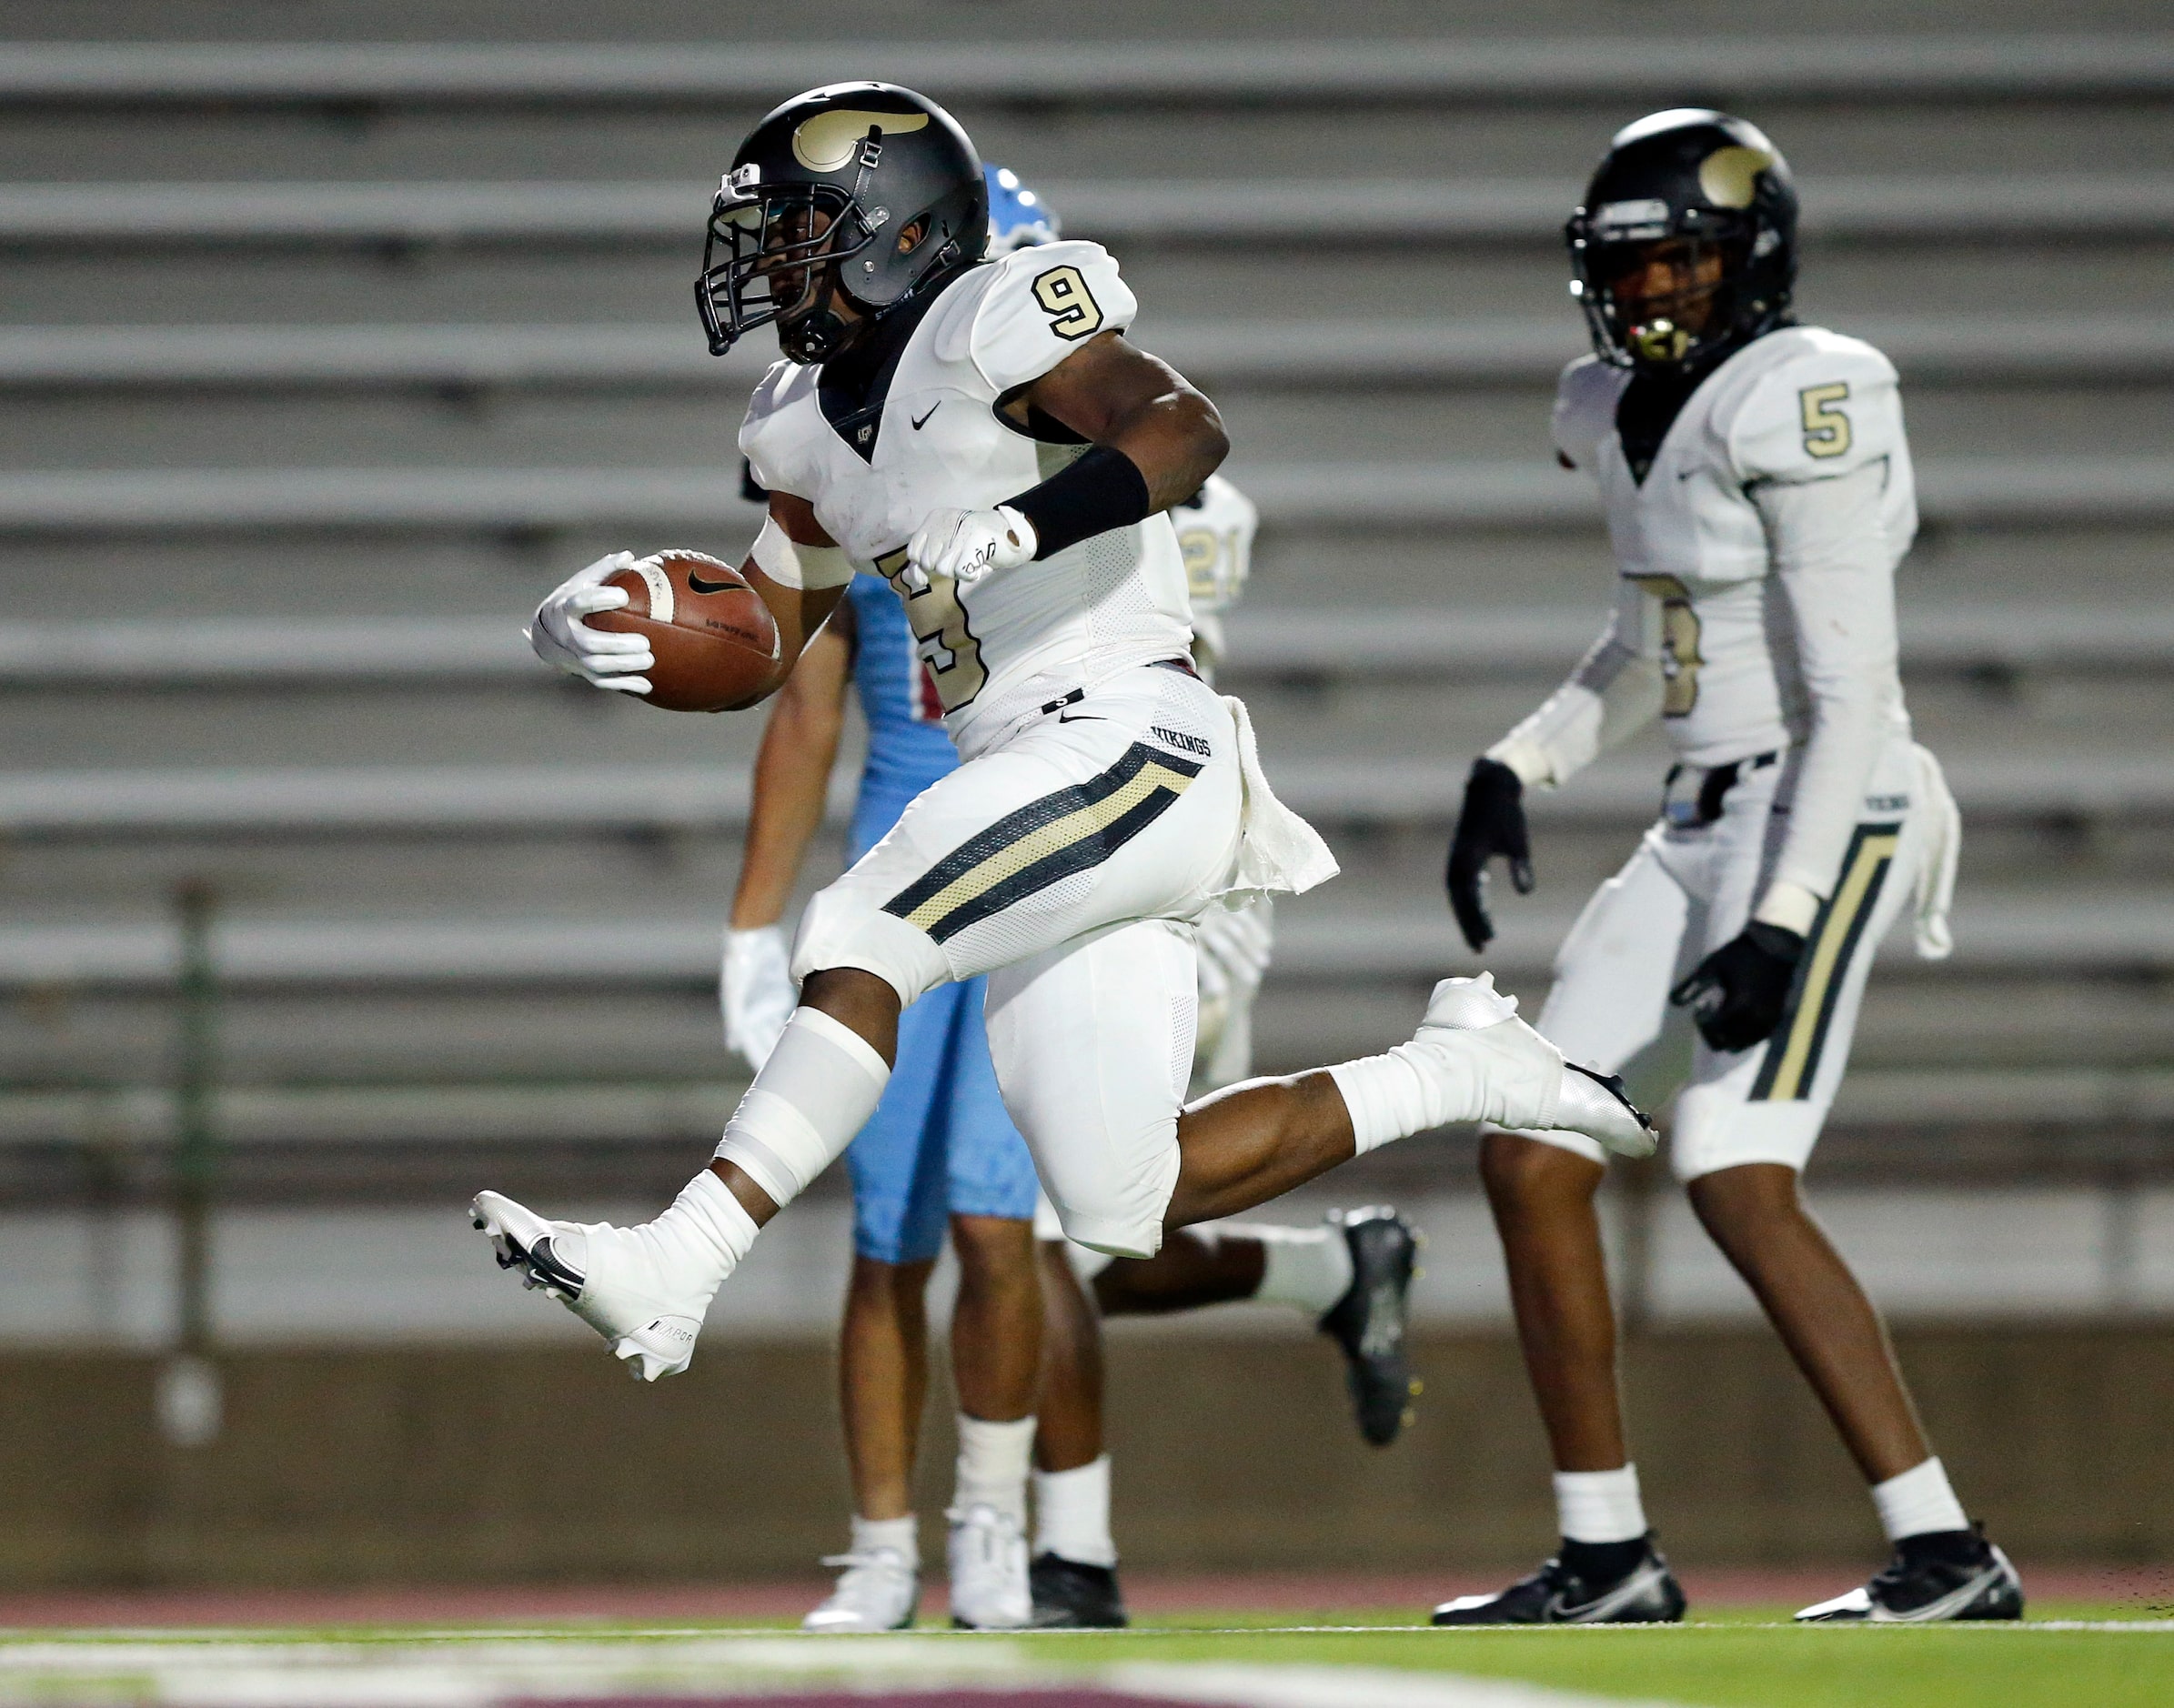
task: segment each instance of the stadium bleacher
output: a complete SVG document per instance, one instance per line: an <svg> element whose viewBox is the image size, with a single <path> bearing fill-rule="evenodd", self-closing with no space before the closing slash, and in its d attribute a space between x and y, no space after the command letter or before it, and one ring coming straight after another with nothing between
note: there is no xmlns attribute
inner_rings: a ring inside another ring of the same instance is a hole
<svg viewBox="0 0 2174 1708"><path fill-rule="evenodd" d="M1807 206L1806 316L1880 341L1903 370L1928 527L1903 585L1907 668L1921 734L1948 761L1968 821L1953 964L1925 971L1899 954L1873 997L1847 1120L1936 1181L2001 1135L2082 1115L2136 1134L2144 1167L2171 1163L2158 1064L2174 1059L2168 669L2174 664L2174 337L2162 306L2174 246L2174 41L2143 7L2100 6L2051 35L2023 7L1956 9L1944 32L1800 40L1778 7L1711 34L1664 5L1637 35L1575 35L1568 9L1533 11L1528 41L1440 8L1381 9L1425 41L1349 37L1334 9L1292 0L1238 39L1127 44L1149 10L935 6L931 29L1018 39L849 46L821 7L726 47L704 8L655 4L614 25L648 40L474 46L489 6L225 7L226 41L171 42L168 10L116 0L91 11L30 4L0 60L0 249L12 279L0 329L0 535L11 598L0 628L0 1133L53 1202L74 1201L60 1156L106 1138L121 1099L156 1138L176 952L168 898L183 879L218 887L217 956L232 981L225 1069L254 1138L395 1143L517 1125L545 1077L570 1098L549 1127L682 1148L735 1082L708 1007L757 720L669 718L579 691L532 664L516 632L540 592L605 548L743 540L731 436L754 359L708 360L689 307L707 194L739 134L776 97L849 74L923 83L1063 212L1069 231L1118 248L1145 305L1138 337L1212 387L1266 519L1253 603L1233 622L1231 682L1255 708L1272 775L1333 837L1347 875L1280 915L1284 950L1258 1025L1267 1068L1387 1043L1434 974L1470 969L1438 904L1440 852L1468 759L1561 675L1598 618L1607 571L1592 497L1545 453L1551 376L1583 343L1555 234L1607 133L1651 106L1711 97L1747 108L1793 156ZM1658 783L1651 742L1539 806L1541 894L1503 905L1505 974L1527 992L1585 889L1622 855ZM2018 1025L2051 990L2063 1011L2120 1023ZM2078 1140L2073 1174L2097 1181L2103 1153ZM2068 1179L2058 1142L2031 1167Z"/></svg>

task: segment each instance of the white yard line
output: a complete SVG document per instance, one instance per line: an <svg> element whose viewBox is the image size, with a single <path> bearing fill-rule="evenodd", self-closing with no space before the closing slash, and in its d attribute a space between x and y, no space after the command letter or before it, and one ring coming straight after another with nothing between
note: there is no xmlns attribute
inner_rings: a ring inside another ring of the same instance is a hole
<svg viewBox="0 0 2174 1708"><path fill-rule="evenodd" d="M513 1698L574 1703L599 1698L785 1696L809 1690L1083 1685L1241 1708L1666 1708L1666 1703L1397 1667L1125 1660L1126 1641L1169 1634L1270 1638L1281 1633L1384 1634L1396 1627L1322 1626L1102 1633L1093 1643L1038 1642L1020 1634L931 1633L843 1640L795 1633L662 1629L615 1632L459 1630L288 1640L234 1631L0 1633L0 1708L92 1704L98 1708L488 1708ZM1965 1628L2014 1632L2174 1633L2174 1621L2057 1621ZM1454 1663L1458 1633L1444 1633L1430 1657Z"/></svg>
<svg viewBox="0 0 2174 1708"><path fill-rule="evenodd" d="M740 1637L702 1634L526 1639L494 1633L385 1641L247 1643L224 1632L195 1641L71 1637L0 1643L0 1704L91 1703L134 1708L486 1708L513 1697L575 1702L600 1697L779 1694L821 1687L927 1689L940 1686L1085 1685L1239 1708L1665 1708L1525 1684L1387 1669L1181 1663L1086 1663L1012 1638L959 1641L935 1634L842 1642L783 1634Z"/></svg>
<svg viewBox="0 0 2174 1708"><path fill-rule="evenodd" d="M1097 1675L1097 1682L1121 1689L1205 1703L1244 1704L1249 1708L1667 1708L1655 1700L1603 1696L1521 1683L1384 1668L1201 1663L1136 1663L1109 1668Z"/></svg>

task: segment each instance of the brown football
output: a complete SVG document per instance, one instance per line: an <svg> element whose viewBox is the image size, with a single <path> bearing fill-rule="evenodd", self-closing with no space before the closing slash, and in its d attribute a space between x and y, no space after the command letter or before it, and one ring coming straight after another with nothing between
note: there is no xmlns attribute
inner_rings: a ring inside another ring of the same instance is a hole
<svg viewBox="0 0 2174 1708"><path fill-rule="evenodd" d="M750 705L775 685L780 656L778 630L766 605L736 568L697 552L675 550L658 553L609 578L604 585L627 588L630 602L618 609L598 613L584 619L595 628L640 634L649 641L656 663L645 673L652 687L646 702L666 710L710 713Z"/></svg>

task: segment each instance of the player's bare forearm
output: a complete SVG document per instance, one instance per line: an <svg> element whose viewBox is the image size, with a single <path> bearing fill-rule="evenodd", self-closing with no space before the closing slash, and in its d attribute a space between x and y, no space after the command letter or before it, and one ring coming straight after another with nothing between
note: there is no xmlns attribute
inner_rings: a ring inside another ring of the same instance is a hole
<svg viewBox="0 0 2174 1708"><path fill-rule="evenodd" d="M1223 461L1230 445L1215 406L1165 362L1132 346L1113 331L1095 337L1027 389L1025 397L1032 406L1093 443L1121 451L1137 467L1149 490L1151 511L1161 510L1191 497Z"/></svg>
<svg viewBox="0 0 2174 1708"><path fill-rule="evenodd" d="M820 827L842 726L850 648L844 638L825 628L806 646L793 672L773 703L754 768L752 802L744 857L731 912L733 929L750 929L775 923L783 914L807 848Z"/></svg>
<svg viewBox="0 0 2174 1708"><path fill-rule="evenodd" d="M760 698L775 694L790 677L801 653L843 598L844 587L798 588L783 585L763 571L750 556L742 563L741 573L769 608L778 630L780 649L777 667ZM811 504L792 495L773 492L769 498L770 517L796 547L835 549L835 543L816 519Z"/></svg>

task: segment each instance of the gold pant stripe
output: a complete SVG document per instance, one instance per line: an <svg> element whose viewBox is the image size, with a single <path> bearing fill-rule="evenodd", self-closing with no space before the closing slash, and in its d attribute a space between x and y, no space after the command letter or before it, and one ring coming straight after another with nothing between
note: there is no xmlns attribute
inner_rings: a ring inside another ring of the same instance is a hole
<svg viewBox="0 0 2174 1708"><path fill-rule="evenodd" d="M906 915L907 922L931 933L948 914L1031 866L1105 829L1159 789L1181 795L1193 779L1188 775L1151 761L1113 792L1051 823L1036 828L976 866Z"/></svg>
<svg viewBox="0 0 2174 1708"><path fill-rule="evenodd" d="M1766 1100L1793 1100L1805 1095L1807 1065L1812 1061L1827 1017L1829 992L1845 970L1847 950L1856 936L1859 915L1877 891L1883 869L1892 860L1899 840L1899 829L1861 836L1817 931L1807 969L1785 1030L1768 1049L1780 1050L1752 1095Z"/></svg>

